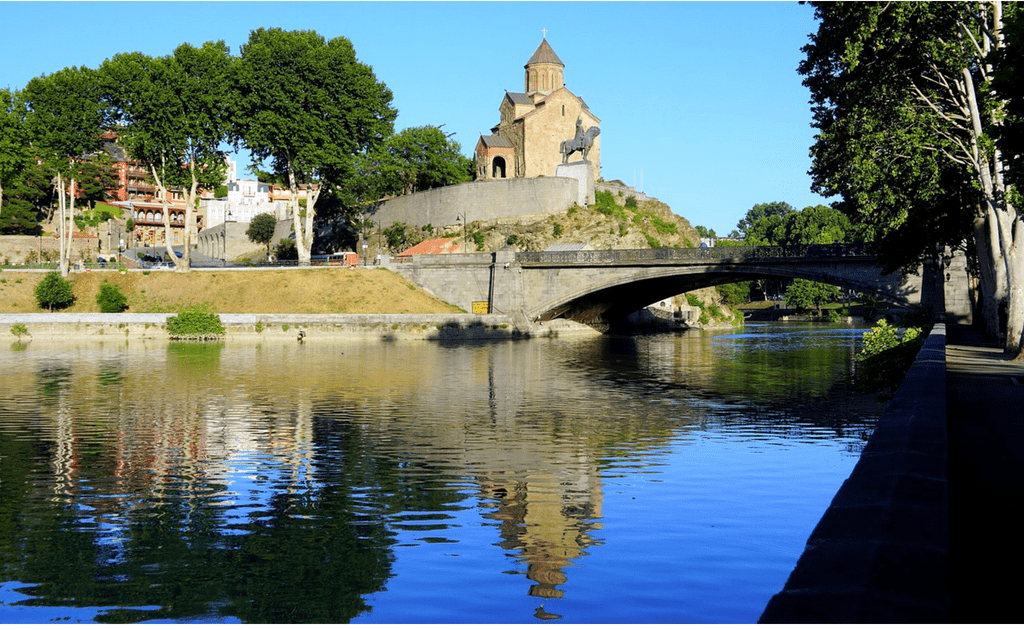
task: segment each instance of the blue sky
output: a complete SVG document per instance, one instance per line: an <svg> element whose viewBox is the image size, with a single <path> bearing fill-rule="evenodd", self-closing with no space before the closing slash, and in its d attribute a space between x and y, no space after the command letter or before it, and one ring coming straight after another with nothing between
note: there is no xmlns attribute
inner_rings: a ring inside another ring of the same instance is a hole
<svg viewBox="0 0 1024 630"><path fill-rule="evenodd" d="M782 200L798 208L827 201L810 192L808 149L813 141L809 96L796 70L809 34L816 30L812 7L791 2L536 2L3 2L5 50L0 58L0 85L20 90L32 77L77 65L95 67L117 52L137 50L154 56L168 54L179 44L224 39L235 55L251 30L262 26L315 31L328 38L344 36L352 41L359 59L373 67L377 77L391 88L399 114L395 128L443 124L470 156L479 135L498 122L498 106L505 91L523 91L523 67L547 31L547 40L565 64L565 86L584 99L601 121L602 174L605 179L620 179L669 204L675 213L726 235L754 204Z"/></svg>

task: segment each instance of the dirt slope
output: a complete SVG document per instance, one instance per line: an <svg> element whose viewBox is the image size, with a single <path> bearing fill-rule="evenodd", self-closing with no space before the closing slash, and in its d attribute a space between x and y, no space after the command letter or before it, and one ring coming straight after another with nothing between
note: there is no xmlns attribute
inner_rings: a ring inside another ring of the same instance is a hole
<svg viewBox="0 0 1024 630"><path fill-rule="evenodd" d="M129 312L176 312L189 305L206 305L218 313L439 313L460 312L457 308L435 299L394 272L381 269L345 269L290 269L259 271L206 271L181 274L170 271L132 272L123 275L115 272L74 273L68 276L73 285L77 302L65 312L100 312L95 299L102 282L117 284L128 298ZM0 313L42 312L34 299L34 288L44 274L0 270Z"/></svg>

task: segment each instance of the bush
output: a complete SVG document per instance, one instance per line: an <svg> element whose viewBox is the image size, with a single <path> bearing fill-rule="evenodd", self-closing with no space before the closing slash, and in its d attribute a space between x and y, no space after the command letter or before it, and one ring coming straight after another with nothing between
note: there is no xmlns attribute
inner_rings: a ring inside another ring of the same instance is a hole
<svg viewBox="0 0 1024 630"><path fill-rule="evenodd" d="M56 271L50 271L39 283L35 289L35 295L37 302L41 308L46 308L50 310L66 308L75 302L75 298L71 284Z"/></svg>
<svg viewBox="0 0 1024 630"><path fill-rule="evenodd" d="M275 255L278 260L298 260L298 255L297 246L295 241L289 238L282 238L275 248Z"/></svg>
<svg viewBox="0 0 1024 630"><path fill-rule="evenodd" d="M203 307L194 307L180 312L175 316L167 317L167 328L170 338L174 340L214 340L223 337L225 329L218 315Z"/></svg>
<svg viewBox="0 0 1024 630"><path fill-rule="evenodd" d="M97 294L96 299L102 313L117 313L125 311L128 307L127 298L118 286L110 283L105 283L100 286L99 294Z"/></svg>
<svg viewBox="0 0 1024 630"><path fill-rule="evenodd" d="M912 365L924 341L921 328L907 328L901 336L898 329L881 318L872 329L864 333L863 338L864 347L855 357L862 367L858 374L858 385L865 391L881 392L882 398L891 398Z"/></svg>

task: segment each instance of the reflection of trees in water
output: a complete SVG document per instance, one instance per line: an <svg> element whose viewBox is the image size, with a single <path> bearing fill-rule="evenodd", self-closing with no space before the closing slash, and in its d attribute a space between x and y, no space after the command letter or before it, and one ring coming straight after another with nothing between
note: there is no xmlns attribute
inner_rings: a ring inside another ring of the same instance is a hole
<svg viewBox="0 0 1024 630"><path fill-rule="evenodd" d="M854 375L854 360L861 331L842 327L785 325L774 324L736 332L694 332L653 337L609 337L582 347L566 359L567 366L587 373L592 380L642 399L672 398L692 405L690 417L699 419L707 415L698 404L703 400L720 410L710 419L717 423L728 422L732 416L769 434L781 431L794 436L803 433L812 440L821 436L812 431L806 432L792 423L828 428L841 438L849 429L862 430L864 417L872 424L880 409L873 397L861 395L848 386Z"/></svg>
<svg viewBox="0 0 1024 630"><path fill-rule="evenodd" d="M344 622L367 609L362 596L382 589L393 562L382 502L365 496L392 485L394 461L366 455L374 450L356 426L332 426L329 437L331 456L310 466L316 439L308 394L290 413L279 411L269 431L278 462L251 484L269 489L270 500L251 509L244 522L226 531L232 504L246 503L246 496L226 497L231 482L226 468L232 437L210 433L202 396L187 395L190 383L179 374L170 387L184 396L147 396L140 390L99 428L89 419L92 414L68 401L96 385L113 389L123 385L105 369L73 379L70 371L40 371L38 378L45 402L41 413L56 423L47 434L14 440L0 430L1 462L20 465L0 486L0 580L36 584L24 589L32 605L113 608L100 613L96 620L114 622L229 616L250 622ZM65 501L42 500L24 491L42 482L69 495ZM43 459L31 456L38 450L53 452ZM129 388L146 382L141 379L126 379ZM9 483L16 479L26 480L20 488Z"/></svg>

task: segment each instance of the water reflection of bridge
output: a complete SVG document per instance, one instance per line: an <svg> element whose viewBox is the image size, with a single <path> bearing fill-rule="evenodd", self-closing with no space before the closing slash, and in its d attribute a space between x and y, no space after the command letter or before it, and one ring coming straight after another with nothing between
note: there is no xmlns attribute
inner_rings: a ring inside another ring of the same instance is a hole
<svg viewBox="0 0 1024 630"><path fill-rule="evenodd" d="M603 328L652 303L685 292L719 284L763 278L804 279L831 284L875 296L899 304L923 303L943 308L941 276L924 268L923 274L886 273L878 259L862 247L843 245L813 245L796 247L737 247L640 250L605 250L566 252L516 252L509 250L480 254L412 256L412 260L395 266L398 272L448 301L469 311L484 303L491 313L509 314L519 325L556 318L566 318ZM962 287L966 293L966 276Z"/></svg>

